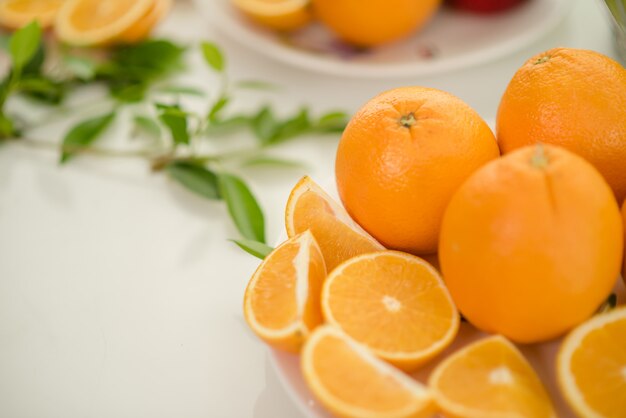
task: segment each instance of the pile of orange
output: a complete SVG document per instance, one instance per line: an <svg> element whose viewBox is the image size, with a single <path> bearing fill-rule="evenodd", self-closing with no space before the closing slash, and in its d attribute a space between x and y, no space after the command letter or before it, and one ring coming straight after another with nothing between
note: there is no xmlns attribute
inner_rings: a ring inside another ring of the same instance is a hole
<svg viewBox="0 0 626 418"><path fill-rule="evenodd" d="M338 146L335 176L342 205L306 176L295 186L288 200L285 216L288 239L265 259L246 288L244 312L251 329L272 346L300 353L303 376L311 391L328 410L340 417L430 417L438 412L458 417L554 417L557 413L547 389L515 344L542 344L563 337L553 373L569 406L580 417L623 417L626 410L626 306L607 310L605 302L626 269L624 250L626 215L625 189L626 181L626 70L607 57L590 51L555 49L531 58L512 79L499 108L496 137L471 107L446 92L420 87L398 88L375 97L353 116ZM452 351L460 325L460 313L469 323L464 330L494 334ZM407 374L435 361L447 348L448 356L433 367L428 380L420 382ZM441 273L424 260L438 257Z"/></svg>
<svg viewBox="0 0 626 418"><path fill-rule="evenodd" d="M369 0L365 1L355 0L231 0L233 5L254 22L269 28L281 31L290 31L304 27L313 20L319 20L345 42L364 47L375 46L399 40L422 28L436 12L443 0Z"/></svg>
<svg viewBox="0 0 626 418"><path fill-rule="evenodd" d="M34 20L38 21L43 28L53 28L60 40L68 44L83 46L96 46L117 43L130 43L137 42L147 37L153 29L167 14L170 8L172 0L136 0L130 1L116 0L3 0L0 3L0 25L10 29L18 29Z"/></svg>

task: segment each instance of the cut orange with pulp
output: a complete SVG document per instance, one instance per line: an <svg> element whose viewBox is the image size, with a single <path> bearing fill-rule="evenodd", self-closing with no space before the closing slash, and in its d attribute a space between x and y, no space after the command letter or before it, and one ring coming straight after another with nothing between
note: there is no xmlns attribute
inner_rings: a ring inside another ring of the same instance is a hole
<svg viewBox="0 0 626 418"><path fill-rule="evenodd" d="M232 0L233 5L253 21L261 25L275 30L288 31L300 28L310 22L312 16L311 9L310 0Z"/></svg>
<svg viewBox="0 0 626 418"><path fill-rule="evenodd" d="M297 353L309 333L323 321L318 300L326 273L323 257L313 236L308 230L283 243L267 256L254 273L246 289L244 299L244 313L247 323L258 336L273 347Z"/></svg>
<svg viewBox="0 0 626 418"><path fill-rule="evenodd" d="M151 10L156 0L135 0L131 1L123 0L67 0L60 9L57 17L55 27L57 35L63 42L74 45L88 46L109 44L115 42L121 35L132 27Z"/></svg>
<svg viewBox="0 0 626 418"><path fill-rule="evenodd" d="M381 418L430 417L434 411L432 400L428 389L399 370L379 359L364 347L351 339L335 327L327 325L318 328L307 341L302 351L301 366L306 383L319 401L338 417Z"/></svg>
<svg viewBox="0 0 626 418"><path fill-rule="evenodd" d="M572 331L566 338L561 346L557 360L557 368L560 387L572 409L581 417L598 418L626 418L626 306L595 316Z"/></svg>
<svg viewBox="0 0 626 418"><path fill-rule="evenodd" d="M120 42L133 43L140 41L148 37L156 25L166 16L170 9L172 4L172 0L155 0L151 9L132 26L120 35L118 39Z"/></svg>
<svg viewBox="0 0 626 418"><path fill-rule="evenodd" d="M43 28L51 26L60 8L65 0L5 0L0 2L0 25L12 29L18 29L36 19Z"/></svg>
<svg viewBox="0 0 626 418"><path fill-rule="evenodd" d="M327 322L340 328L351 337L368 347L381 358L405 370L412 370L434 357L451 343L458 332L460 316L438 272L425 261L415 256L395 251L384 251L357 256L343 263L329 274L322 291L322 311Z"/></svg>
<svg viewBox="0 0 626 418"><path fill-rule="evenodd" d="M291 192L287 204L285 218L287 234L291 237L306 230L311 230L321 248L329 272L339 264L348 259L360 254L383 250L385 248L353 221L343 207L335 201L318 185L306 176L299 181Z"/></svg>
<svg viewBox="0 0 626 418"><path fill-rule="evenodd" d="M428 380L436 402L446 415L468 418L543 418L556 417L551 401L538 376L527 361L514 345L502 336L494 336L475 342L452 354L436 367Z"/></svg>

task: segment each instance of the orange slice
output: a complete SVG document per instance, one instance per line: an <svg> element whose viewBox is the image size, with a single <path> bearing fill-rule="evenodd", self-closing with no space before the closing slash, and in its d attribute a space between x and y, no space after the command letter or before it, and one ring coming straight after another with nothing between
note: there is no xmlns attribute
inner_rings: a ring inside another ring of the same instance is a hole
<svg viewBox="0 0 626 418"><path fill-rule="evenodd" d="M427 417L432 415L434 408L428 389L402 372L374 356L363 346L352 340L339 330L329 325L319 328L313 333L303 348L301 362L304 377L308 386L321 403L336 415L342 417L384 418Z"/></svg>
<svg viewBox="0 0 626 418"><path fill-rule="evenodd" d="M579 416L593 418L626 418L626 307L622 307L606 313L597 315L574 330L568 335L561 346L557 360L557 367L559 383L567 401Z"/></svg>
<svg viewBox="0 0 626 418"><path fill-rule="evenodd" d="M284 242L265 258L252 277L245 291L244 304L244 312L246 320L251 328L259 337L272 346L291 352L298 352L307 336L322 320L319 303L319 297L326 272L322 254L312 234L307 231Z"/></svg>
<svg viewBox="0 0 626 418"><path fill-rule="evenodd" d="M319 244L325 259L328 272L344 261L360 254L383 250L385 248L380 244L351 219L347 212L320 187L306 175L296 184L288 199L285 216L287 235L291 237L306 230L310 229Z"/></svg>
<svg viewBox="0 0 626 418"><path fill-rule="evenodd" d="M438 354L450 344L458 332L460 317L438 272L421 258L396 251L383 251L358 256L343 263L328 276L322 291L322 311L328 323L338 326L351 337L368 347L381 358L405 370L413 370Z"/></svg>
<svg viewBox="0 0 626 418"><path fill-rule="evenodd" d="M0 2L0 25L12 29L18 29L36 19L43 28L51 26L54 21L58 11L64 2L64 0L5 0Z"/></svg>
<svg viewBox="0 0 626 418"><path fill-rule="evenodd" d="M310 0L232 0L233 5L242 12L249 18L260 25L273 29L283 31L291 31L302 27L309 23L312 17Z"/></svg>
<svg viewBox="0 0 626 418"><path fill-rule="evenodd" d="M433 391L435 400L441 409L448 415L469 418L541 418L556 417L551 401L543 385L533 369L516 347L504 337L497 336L484 339L469 345L446 358L432 373L429 380L429 385Z"/></svg>
<svg viewBox="0 0 626 418"><path fill-rule="evenodd" d="M154 28L168 13L172 5L172 0L155 0L151 9L132 26L119 36L119 41L126 43L133 43L138 42L148 37Z"/></svg>
<svg viewBox="0 0 626 418"><path fill-rule="evenodd" d="M110 44L132 27L144 17L154 5L156 0L135 0L131 1L123 0L67 0L60 9L56 21L55 28L58 36L63 42L74 45L87 46Z"/></svg>

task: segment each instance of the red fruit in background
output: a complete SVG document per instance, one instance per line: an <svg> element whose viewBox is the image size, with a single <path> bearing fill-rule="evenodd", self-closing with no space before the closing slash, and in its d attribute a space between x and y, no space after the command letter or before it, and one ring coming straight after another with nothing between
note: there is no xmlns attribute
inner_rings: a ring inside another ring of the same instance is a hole
<svg viewBox="0 0 626 418"><path fill-rule="evenodd" d="M458 9L479 13L493 13L507 10L527 0L448 0L447 3L451 6Z"/></svg>

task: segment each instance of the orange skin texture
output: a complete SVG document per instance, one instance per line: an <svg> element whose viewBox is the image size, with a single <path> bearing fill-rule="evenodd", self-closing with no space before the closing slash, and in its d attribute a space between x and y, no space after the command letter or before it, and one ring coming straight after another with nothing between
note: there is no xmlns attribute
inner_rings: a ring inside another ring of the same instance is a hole
<svg viewBox="0 0 626 418"><path fill-rule="evenodd" d="M555 48L529 59L515 74L502 98L497 115L497 137L502 153L506 154L523 146L541 142L565 147L590 161L603 175L613 190L619 203L626 197L626 70L617 62L601 54L592 51L562 48Z"/></svg>
<svg viewBox="0 0 626 418"><path fill-rule="evenodd" d="M626 200L625 200L622 206L622 216L623 220L624 236L624 241L626 244ZM623 260L622 278L626 284L626 245Z"/></svg>
<svg viewBox="0 0 626 418"><path fill-rule="evenodd" d="M458 308L469 321L486 332L501 334L516 342L529 343L544 341L557 337L591 316L611 292L620 271L624 242L621 217L611 189L595 168L584 159L560 147L546 146L543 152L547 159L546 167L533 165L532 159L538 151L536 145L521 149L486 165L469 178L453 197L446 211L442 226L439 254L444 279Z"/></svg>
<svg viewBox="0 0 626 418"><path fill-rule="evenodd" d="M439 8L441 0L347 0L313 0L314 13L320 20L338 36L345 41L352 44L366 47L379 45L398 40L408 36L419 28L425 25Z"/></svg>
<svg viewBox="0 0 626 418"><path fill-rule="evenodd" d="M339 195L349 215L385 247L420 255L436 253L441 220L445 209L454 191L477 169L500 154L493 134L488 126L473 109L453 95L434 89L419 87L405 87L386 92L369 101L352 119L341 138L336 157L336 177ZM401 125L401 119L412 114L415 120L411 127Z"/></svg>

